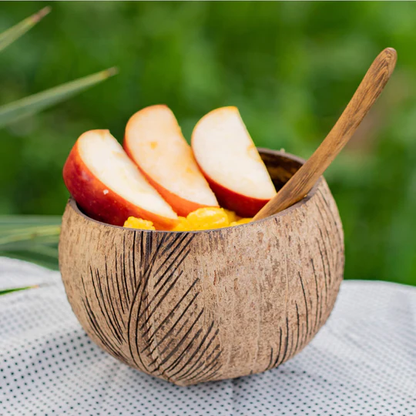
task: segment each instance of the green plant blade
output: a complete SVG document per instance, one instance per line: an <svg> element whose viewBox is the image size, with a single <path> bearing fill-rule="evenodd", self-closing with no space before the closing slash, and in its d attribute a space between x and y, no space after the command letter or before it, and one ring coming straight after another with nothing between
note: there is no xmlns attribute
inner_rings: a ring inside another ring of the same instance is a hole
<svg viewBox="0 0 416 416"><path fill-rule="evenodd" d="M0 237L3 230L11 229L16 230L21 228L25 228L33 226L50 226L54 225L59 226L61 223L62 217L59 215L41 215L37 216L29 215L0 215Z"/></svg>
<svg viewBox="0 0 416 416"><path fill-rule="evenodd" d="M0 296L3 295L8 294L19 291L25 290L38 288L38 286L28 286L26 287L12 288L10 289L0 290Z"/></svg>
<svg viewBox="0 0 416 416"><path fill-rule="evenodd" d="M49 235L45 235L40 233L25 233L17 236L15 235L9 235L5 238L2 238L0 242L0 251L23 250L30 250L33 248L40 246L56 246L59 241L59 229L52 229Z"/></svg>
<svg viewBox="0 0 416 416"><path fill-rule="evenodd" d="M0 256L4 256L16 258L36 263L45 267L56 270L58 267L58 252L57 248L59 240L61 216L0 216Z"/></svg>
<svg viewBox="0 0 416 416"><path fill-rule="evenodd" d="M14 102L0 107L0 128L10 123L14 122L23 117L28 116L41 111L55 104L71 97L83 91L92 86L101 82L117 73L117 68L111 68L92 75L70 82L61 85Z"/></svg>
<svg viewBox="0 0 416 416"><path fill-rule="evenodd" d="M59 234L59 229L61 222L61 216L37 216L15 215L7 215L5 216L0 216L0 241L4 241L10 239L14 241L22 239L22 235L28 234L26 235L33 237L39 237L49 235Z"/></svg>
<svg viewBox="0 0 416 416"><path fill-rule="evenodd" d="M7 257L22 260L36 264L46 268L54 270L58 270L59 268L58 260L58 256L54 256L52 257L43 253L38 252L35 250L18 250L16 251L0 251L0 257Z"/></svg>
<svg viewBox="0 0 416 416"><path fill-rule="evenodd" d="M38 12L22 21L16 25L11 28L0 34L0 51L4 49L24 34L40 21L44 17L50 12L51 8L49 7L45 7Z"/></svg>
<svg viewBox="0 0 416 416"><path fill-rule="evenodd" d="M48 246L57 244L59 242L60 226L50 226L38 227L34 226L26 228L21 228L17 230L0 230L0 251L15 250L26 250L38 245L48 245Z"/></svg>

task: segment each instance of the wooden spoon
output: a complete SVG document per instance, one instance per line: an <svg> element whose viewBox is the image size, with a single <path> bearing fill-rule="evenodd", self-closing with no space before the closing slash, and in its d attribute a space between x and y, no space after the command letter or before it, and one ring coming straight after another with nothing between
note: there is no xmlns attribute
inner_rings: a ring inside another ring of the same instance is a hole
<svg viewBox="0 0 416 416"><path fill-rule="evenodd" d="M259 220L277 213L289 207L304 198L352 136L384 88L393 72L397 58L397 54L394 48L386 48L379 54L370 67L349 103L335 125L314 153L267 204L257 213L253 220Z"/></svg>

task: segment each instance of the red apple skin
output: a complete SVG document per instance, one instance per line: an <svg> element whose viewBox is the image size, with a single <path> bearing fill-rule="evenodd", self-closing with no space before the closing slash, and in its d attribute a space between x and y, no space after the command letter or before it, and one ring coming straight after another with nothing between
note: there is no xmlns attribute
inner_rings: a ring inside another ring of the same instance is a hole
<svg viewBox="0 0 416 416"><path fill-rule="evenodd" d="M137 164L129 147L126 138L123 142L123 147L125 151L130 158L135 164L139 170L146 179L158 192L163 198L172 208L179 216L185 217L190 213L200 208L208 207L206 205L202 205L182 198L166 189L157 182L149 175Z"/></svg>
<svg viewBox="0 0 416 416"><path fill-rule="evenodd" d="M110 189L95 176L91 172L80 156L77 142L72 149L63 169L63 179L68 190L84 213L93 219L110 224L115 225L122 226L128 217L132 216L152 221L156 229L161 230L170 230L176 226L179 221L163 217L140 208L125 199Z"/></svg>
<svg viewBox="0 0 416 416"><path fill-rule="evenodd" d="M215 195L221 207L235 212L239 216L245 218L253 218L260 210L270 199L258 199L237 193L221 185L209 177L209 176L198 163L200 169Z"/></svg>

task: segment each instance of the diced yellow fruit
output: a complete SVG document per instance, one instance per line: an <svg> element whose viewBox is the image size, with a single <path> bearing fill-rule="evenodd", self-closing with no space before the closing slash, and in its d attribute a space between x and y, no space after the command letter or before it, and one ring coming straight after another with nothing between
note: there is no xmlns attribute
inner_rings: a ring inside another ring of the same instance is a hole
<svg viewBox="0 0 416 416"><path fill-rule="evenodd" d="M238 220L238 217L235 212L225 209L224 208L224 212L227 214L228 220L230 224Z"/></svg>
<svg viewBox="0 0 416 416"><path fill-rule="evenodd" d="M154 227L152 222L150 221L144 220L140 218L133 217L129 217L124 223L124 227L128 228L132 228L146 230L155 230L155 227Z"/></svg>
<svg viewBox="0 0 416 416"><path fill-rule="evenodd" d="M187 219L192 230L205 230L212 229L221 228L229 226L229 222L227 214L224 209L221 208L209 207L198 209L187 216Z"/></svg>
<svg viewBox="0 0 416 416"><path fill-rule="evenodd" d="M177 218L179 219L179 223L178 224L172 231L189 231L191 230L190 225L187 219L187 218L178 216L180 217Z"/></svg>
<svg viewBox="0 0 416 416"><path fill-rule="evenodd" d="M237 221L232 222L230 225L231 226L235 226L244 224L248 223L252 221L252 218L243 218Z"/></svg>
<svg viewBox="0 0 416 416"><path fill-rule="evenodd" d="M191 213L186 217L178 217L180 223L171 231L190 231L205 230L221 228L249 223L252 219L250 218L239 218L234 212L221 208L208 207L204 208L201 208ZM124 222L124 227L146 230L156 230L152 222L140 218L130 217Z"/></svg>

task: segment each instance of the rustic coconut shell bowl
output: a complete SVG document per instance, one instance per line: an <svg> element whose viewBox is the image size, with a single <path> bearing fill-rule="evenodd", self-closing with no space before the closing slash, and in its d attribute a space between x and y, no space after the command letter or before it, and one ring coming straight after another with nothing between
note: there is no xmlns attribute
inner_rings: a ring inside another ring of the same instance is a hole
<svg viewBox="0 0 416 416"><path fill-rule="evenodd" d="M343 233L337 207L325 180L321 177L306 198L280 213L262 220L234 227L196 232L171 232L130 229L98 222L82 213L73 199L69 200L63 218L59 251L60 267L68 299L80 323L95 343L119 360L146 373L180 385L188 385L215 380L233 378L261 372L274 368L291 358L306 346L326 321L333 307L343 275L344 257ZM303 163L301 159L284 153L259 149L277 189L281 187Z"/></svg>

